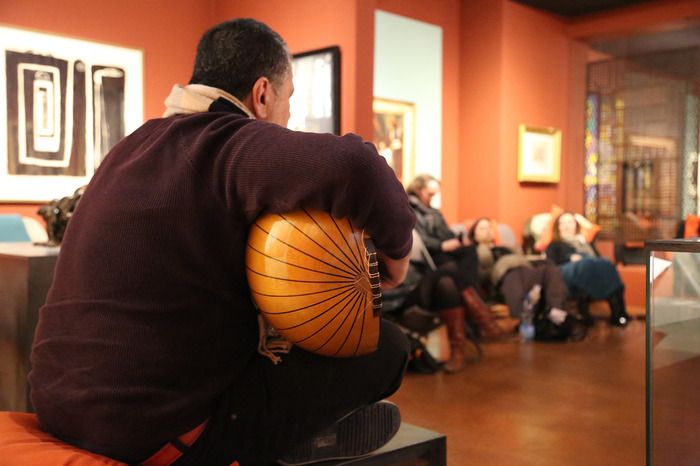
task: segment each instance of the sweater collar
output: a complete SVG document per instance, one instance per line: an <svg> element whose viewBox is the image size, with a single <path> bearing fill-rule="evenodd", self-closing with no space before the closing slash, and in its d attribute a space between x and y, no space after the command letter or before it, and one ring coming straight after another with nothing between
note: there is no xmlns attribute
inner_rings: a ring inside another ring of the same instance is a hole
<svg viewBox="0 0 700 466"><path fill-rule="evenodd" d="M182 114L211 111L231 111L244 114L250 118L255 119L253 113L238 99L234 96L220 89L213 87L200 84L191 84L184 86L175 84L165 101L166 109L162 117L167 117L178 114Z"/></svg>

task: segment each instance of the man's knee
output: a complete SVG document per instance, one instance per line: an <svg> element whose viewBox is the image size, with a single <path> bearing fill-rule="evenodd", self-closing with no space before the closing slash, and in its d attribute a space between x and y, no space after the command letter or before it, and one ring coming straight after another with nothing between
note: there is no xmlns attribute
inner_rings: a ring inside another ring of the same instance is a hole
<svg viewBox="0 0 700 466"><path fill-rule="evenodd" d="M383 368L382 375L386 382L381 393L376 399L381 399L386 398L396 392L400 386L407 366L410 349L410 345L407 338L397 326L387 321L382 321L381 332L381 336L378 350Z"/></svg>
<svg viewBox="0 0 700 466"><path fill-rule="evenodd" d="M409 341L397 325L394 324L385 320L382 320L381 325L381 334L379 344L380 351L385 351L389 353L396 353L398 359L404 359L408 358L410 347ZM398 358L399 355L403 356L402 358Z"/></svg>

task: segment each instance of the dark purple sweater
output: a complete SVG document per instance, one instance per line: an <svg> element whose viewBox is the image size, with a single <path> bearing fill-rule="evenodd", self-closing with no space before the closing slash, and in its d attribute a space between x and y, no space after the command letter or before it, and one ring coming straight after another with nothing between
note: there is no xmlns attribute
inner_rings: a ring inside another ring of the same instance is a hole
<svg viewBox="0 0 700 466"><path fill-rule="evenodd" d="M173 438L192 428L211 415L215 399L231 384L247 383L238 377L249 359L256 356L258 334L256 313L249 295L244 264L246 237L252 222L263 212L286 212L302 207L322 209L364 227L379 250L396 259L409 253L414 216L399 181L373 147L354 135L338 136L293 132L279 126L230 113L209 112L151 120L114 147L93 178L67 228L47 302L40 312L31 359L31 397L43 429L79 446L123 460L140 460Z"/></svg>

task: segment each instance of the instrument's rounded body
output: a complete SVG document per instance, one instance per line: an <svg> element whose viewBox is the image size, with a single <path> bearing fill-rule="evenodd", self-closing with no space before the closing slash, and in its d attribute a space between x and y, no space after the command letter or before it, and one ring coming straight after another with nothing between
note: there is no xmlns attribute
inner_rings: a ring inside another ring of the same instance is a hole
<svg viewBox="0 0 700 466"><path fill-rule="evenodd" d="M252 297L262 316L288 341L308 351L326 356L351 357L369 353L376 349L379 336L381 309L381 299L375 251L369 240L346 219L337 219L324 212L313 210L300 210L286 214L268 214L261 216L251 228L246 255L247 275Z"/></svg>

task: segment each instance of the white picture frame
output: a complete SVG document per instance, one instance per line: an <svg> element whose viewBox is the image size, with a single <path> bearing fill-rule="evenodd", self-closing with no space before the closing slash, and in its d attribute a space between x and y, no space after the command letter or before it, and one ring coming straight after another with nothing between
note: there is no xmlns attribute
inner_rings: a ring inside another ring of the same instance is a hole
<svg viewBox="0 0 700 466"><path fill-rule="evenodd" d="M0 25L0 135L0 200L6 202L44 202L72 194L76 189L87 184L111 146L143 123L143 54L140 50Z"/></svg>

